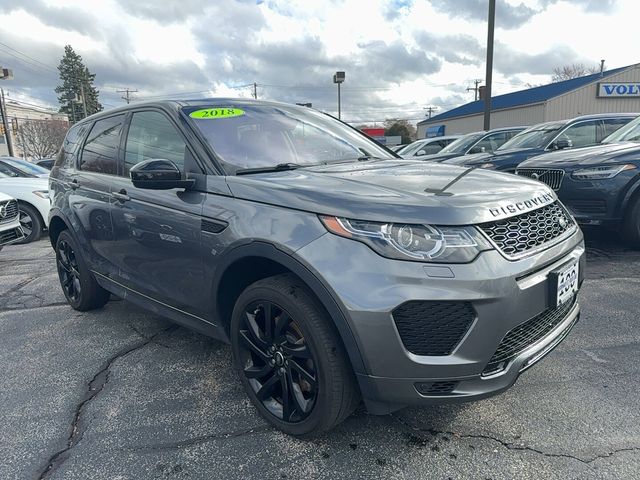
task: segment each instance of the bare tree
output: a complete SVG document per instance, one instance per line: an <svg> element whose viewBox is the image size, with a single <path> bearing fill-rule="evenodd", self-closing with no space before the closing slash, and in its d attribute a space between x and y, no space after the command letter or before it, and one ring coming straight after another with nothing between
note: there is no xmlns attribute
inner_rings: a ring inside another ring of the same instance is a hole
<svg viewBox="0 0 640 480"><path fill-rule="evenodd" d="M558 82L600 72L600 65L597 65L589 67L582 63L574 63L554 68L552 78L552 82ZM603 65L603 70L606 69Z"/></svg>
<svg viewBox="0 0 640 480"><path fill-rule="evenodd" d="M57 154L61 146L68 127L68 122L59 120L29 120L23 122L18 126L16 144L23 152L24 156L38 159L51 157Z"/></svg>

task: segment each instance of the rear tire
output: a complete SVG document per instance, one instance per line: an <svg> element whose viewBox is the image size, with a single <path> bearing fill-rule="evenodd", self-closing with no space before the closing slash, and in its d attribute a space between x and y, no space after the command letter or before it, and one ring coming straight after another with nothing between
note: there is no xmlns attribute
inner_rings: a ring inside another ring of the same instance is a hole
<svg viewBox="0 0 640 480"><path fill-rule="evenodd" d="M94 276L88 268L82 256L75 240L67 229L59 234L56 244L56 264L61 286L64 294L71 307L79 311L87 311L103 307L109 301L110 293L98 284Z"/></svg>
<svg viewBox="0 0 640 480"><path fill-rule="evenodd" d="M43 222L39 213L35 207L19 201L19 220L24 234L24 238L15 244L28 244L41 238L43 227Z"/></svg>
<svg viewBox="0 0 640 480"><path fill-rule="evenodd" d="M632 248L640 249L640 198L638 198L628 211L625 217L623 227L623 235L625 239Z"/></svg>
<svg viewBox="0 0 640 480"><path fill-rule="evenodd" d="M230 331L234 365L252 402L263 417L273 425L287 434L299 436L312 436L331 429L350 415L360 402L356 381L339 337L326 313L315 298L296 276L289 274L282 274L258 281L246 288L238 298L232 316Z"/></svg>

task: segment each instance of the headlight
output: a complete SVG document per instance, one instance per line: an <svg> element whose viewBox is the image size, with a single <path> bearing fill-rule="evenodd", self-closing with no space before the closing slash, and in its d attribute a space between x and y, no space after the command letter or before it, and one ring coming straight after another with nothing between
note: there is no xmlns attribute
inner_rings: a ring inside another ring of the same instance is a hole
<svg viewBox="0 0 640 480"><path fill-rule="evenodd" d="M388 258L438 263L468 263L475 259L480 252L492 248L486 239L473 227L457 227L403 224L371 222L326 216L320 216L321 220L327 229L334 234L362 242L366 244L379 254Z"/></svg>
<svg viewBox="0 0 640 480"><path fill-rule="evenodd" d="M632 164L626 164L624 165L615 165L591 167L578 170L575 171L571 174L572 178L580 180L592 180L609 179L614 177L622 171L636 169L636 166Z"/></svg>
<svg viewBox="0 0 640 480"><path fill-rule="evenodd" d="M489 162L487 163L482 164L478 167L481 168L486 169L490 169L494 168L495 165L492 163Z"/></svg>
<svg viewBox="0 0 640 480"><path fill-rule="evenodd" d="M44 190L40 191L33 191L32 193L41 198L45 199L49 199L49 191L47 190Z"/></svg>

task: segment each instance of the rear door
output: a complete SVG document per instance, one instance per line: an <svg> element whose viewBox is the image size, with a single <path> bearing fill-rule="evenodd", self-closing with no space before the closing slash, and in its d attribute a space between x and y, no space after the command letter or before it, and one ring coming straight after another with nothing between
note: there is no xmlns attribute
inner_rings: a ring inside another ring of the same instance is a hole
<svg viewBox="0 0 640 480"><path fill-rule="evenodd" d="M69 204L73 222L82 248L88 254L84 256L92 268L104 275L112 277L116 271L110 255L114 245L114 236L110 210L111 184L117 173L120 140L125 114L121 114L97 120L91 127L78 157L75 171L66 177L69 194Z"/></svg>
<svg viewBox="0 0 640 480"><path fill-rule="evenodd" d="M200 315L205 311L209 300L203 281L204 270L202 262L201 241L201 217L205 194L201 191L180 189L160 190L134 188L128 171L137 163L151 158L172 160L185 173L185 163L193 162L193 154L184 137L173 120L161 110L135 110L129 120L126 136L122 141L123 159L113 187L113 220L117 242L117 250L113 256L118 268L119 282L128 287L153 299L189 313Z"/></svg>

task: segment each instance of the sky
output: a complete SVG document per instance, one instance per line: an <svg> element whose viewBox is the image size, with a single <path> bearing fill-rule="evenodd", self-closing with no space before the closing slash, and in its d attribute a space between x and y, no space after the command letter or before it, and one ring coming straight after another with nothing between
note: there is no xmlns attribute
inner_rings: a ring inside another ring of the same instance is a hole
<svg viewBox="0 0 640 480"><path fill-rule="evenodd" d="M430 105L438 114L474 99L473 80L485 78L487 0L194 0L0 0L0 66L13 69L15 79L1 83L9 98L33 104L58 105L54 87L59 83L57 67L66 44L71 45L95 75L101 101L106 109L125 104L119 89L134 89L133 101L163 98L200 98L210 96L250 97L256 82L258 98L288 102L311 102L316 109L337 113L337 90L331 79L337 70L347 72L342 88L342 119L355 123L372 123L400 117L415 122L424 118ZM494 96L549 82L554 68L574 62L596 67L604 58L608 69L640 62L635 52L640 3L636 0L497 0L493 85Z"/></svg>

